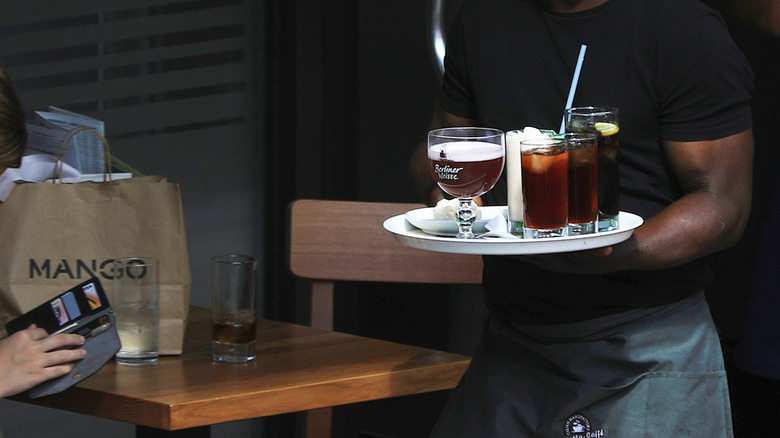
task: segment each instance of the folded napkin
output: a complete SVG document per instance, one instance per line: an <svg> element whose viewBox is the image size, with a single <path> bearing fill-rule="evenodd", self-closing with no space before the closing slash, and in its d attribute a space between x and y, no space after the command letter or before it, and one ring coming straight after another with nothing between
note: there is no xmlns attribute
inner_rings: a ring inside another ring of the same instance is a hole
<svg viewBox="0 0 780 438"><path fill-rule="evenodd" d="M508 223L506 217L502 214L497 214L494 218L487 222L485 226L488 231L487 233L483 233L478 237L491 237L515 239L521 239L521 237L512 234L508 232Z"/></svg>
<svg viewBox="0 0 780 438"><path fill-rule="evenodd" d="M53 178L58 159L52 155L44 154L31 154L23 157L21 166L15 169L11 168L7 169L0 177L0 202L4 202L10 194L17 182L42 182L47 180ZM61 178L67 178L78 177L80 174L76 169L66 163L62 163L61 172Z"/></svg>
<svg viewBox="0 0 780 438"><path fill-rule="evenodd" d="M458 198L454 198L452 199L440 199L432 211L433 219L442 220L455 220L460 206L460 202ZM480 220L482 217L482 212L477 204L472 200L470 205L475 215L475 220Z"/></svg>

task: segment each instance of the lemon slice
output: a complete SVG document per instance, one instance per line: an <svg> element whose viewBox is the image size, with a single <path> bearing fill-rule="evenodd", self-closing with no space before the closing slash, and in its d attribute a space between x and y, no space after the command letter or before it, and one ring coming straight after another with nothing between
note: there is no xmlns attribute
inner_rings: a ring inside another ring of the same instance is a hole
<svg viewBox="0 0 780 438"><path fill-rule="evenodd" d="M602 136L607 136L612 135L619 132L619 128L616 124L604 122L596 122L594 126L600 132Z"/></svg>

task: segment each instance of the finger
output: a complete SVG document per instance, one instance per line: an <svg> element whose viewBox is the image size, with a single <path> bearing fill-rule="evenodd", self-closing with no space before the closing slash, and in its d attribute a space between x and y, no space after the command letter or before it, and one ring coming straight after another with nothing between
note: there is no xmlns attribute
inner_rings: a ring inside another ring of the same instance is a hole
<svg viewBox="0 0 780 438"><path fill-rule="evenodd" d="M74 334L57 334L41 340L41 345L44 351L50 351L58 348L83 345L85 341L83 336Z"/></svg>
<svg viewBox="0 0 780 438"><path fill-rule="evenodd" d="M31 324L25 331L32 340L40 340L48 337L48 332L42 328L38 328L35 324Z"/></svg>
<svg viewBox="0 0 780 438"><path fill-rule="evenodd" d="M599 257L606 257L612 254L613 250L613 246L607 246L605 247L597 248L590 251L589 250L590 254Z"/></svg>
<svg viewBox="0 0 780 438"><path fill-rule="evenodd" d="M71 372L74 365L71 363L65 363L46 367L41 371L40 376L40 380L41 382L65 375Z"/></svg>
<svg viewBox="0 0 780 438"><path fill-rule="evenodd" d="M83 359L87 355L86 350L82 349L64 349L47 353L43 361L42 365L48 368L62 365L71 364L76 361Z"/></svg>
<svg viewBox="0 0 780 438"><path fill-rule="evenodd" d="M428 205L434 206L442 199L444 199L444 194L437 186L436 188L432 190L430 194L429 193Z"/></svg>

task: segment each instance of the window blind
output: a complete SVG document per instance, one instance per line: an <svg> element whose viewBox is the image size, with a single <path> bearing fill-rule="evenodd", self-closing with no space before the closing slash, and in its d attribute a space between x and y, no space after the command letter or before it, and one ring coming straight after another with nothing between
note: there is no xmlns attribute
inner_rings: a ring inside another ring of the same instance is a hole
<svg viewBox="0 0 780 438"><path fill-rule="evenodd" d="M259 102L252 101L254 51L258 44L256 30L258 19L249 0L106 0L86 2L82 0L3 0L3 12L0 16L0 64L10 72L27 111L44 110L50 105L89 115L105 122L107 138L127 157L134 155L127 143L142 138L146 147L187 149L194 142L215 141L246 141L246 126Z"/></svg>

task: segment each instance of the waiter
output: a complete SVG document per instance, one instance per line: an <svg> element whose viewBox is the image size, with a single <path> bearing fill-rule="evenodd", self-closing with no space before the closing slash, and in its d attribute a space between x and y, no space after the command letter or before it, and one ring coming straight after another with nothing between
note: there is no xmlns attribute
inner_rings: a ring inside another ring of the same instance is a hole
<svg viewBox="0 0 780 438"><path fill-rule="evenodd" d="M750 106L753 77L744 57L732 41L720 16L695 0L466 0L448 36L444 79L434 126L483 126L509 130L530 126L555 130L560 123L580 46L588 45L573 106L610 106L620 108L621 209L643 216L645 223L624 243L592 251L540 256L485 256L483 285L489 314L482 341L471 364L431 434L435 437L641 437L733 437L726 379L718 337L702 292L713 278L704 257L737 243L749 214L753 149ZM506 184L500 182L486 196L485 205L506 205ZM428 183L422 149L411 162L418 184Z"/></svg>

